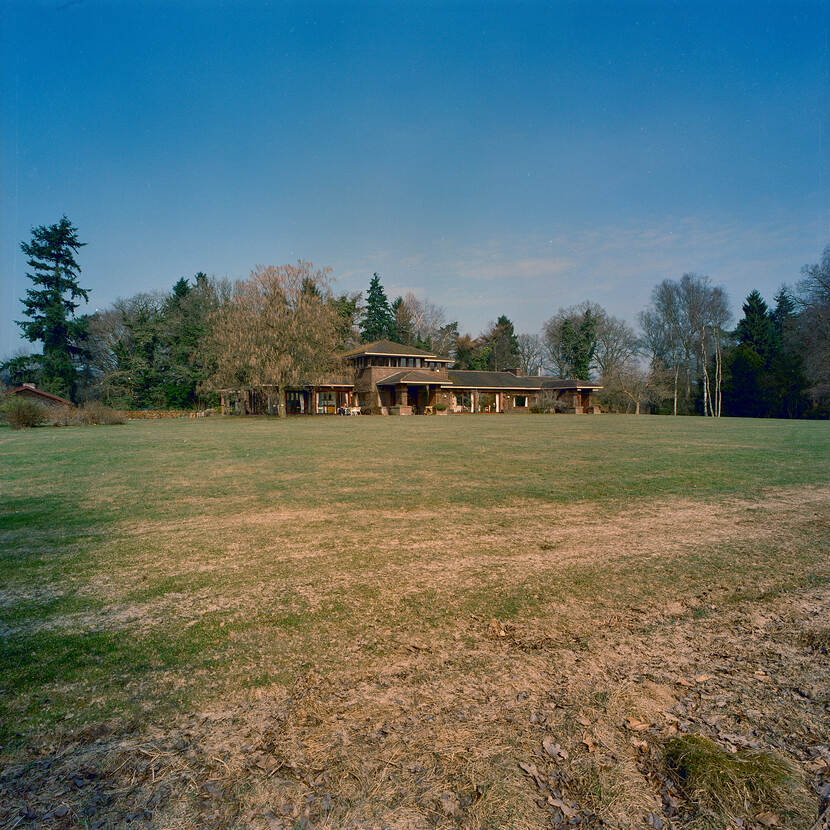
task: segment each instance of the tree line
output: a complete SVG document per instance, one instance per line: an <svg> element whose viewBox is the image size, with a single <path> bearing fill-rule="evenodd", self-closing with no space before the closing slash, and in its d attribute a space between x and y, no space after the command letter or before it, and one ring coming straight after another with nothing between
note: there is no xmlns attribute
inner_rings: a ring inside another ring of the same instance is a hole
<svg viewBox="0 0 830 830"><path fill-rule="evenodd" d="M65 215L57 224L33 228L30 241L21 243L32 284L22 301L24 319L17 322L27 340L41 344L40 354L19 354L0 364L0 380L9 387L26 381L74 401L99 400L120 408L186 408L213 403L219 388L272 387L280 411L284 411L285 388L319 379L338 370L334 355L360 343L385 339L453 357L456 368L553 375L602 383L601 403L615 411L787 418L830 416L830 245L815 265L806 266L795 286L782 286L769 306L757 290L748 295L734 329L727 293L706 276L692 273L658 283L634 327L590 301L556 311L537 333L517 333L511 320L503 314L476 336L461 332L442 307L409 293L389 300L379 274L372 275L365 293L338 294L334 292L329 271L300 260L296 265L257 267L246 280L217 279L202 272L177 280L169 291L135 294L93 314L75 315L81 300L89 300L76 258L84 244Z"/></svg>

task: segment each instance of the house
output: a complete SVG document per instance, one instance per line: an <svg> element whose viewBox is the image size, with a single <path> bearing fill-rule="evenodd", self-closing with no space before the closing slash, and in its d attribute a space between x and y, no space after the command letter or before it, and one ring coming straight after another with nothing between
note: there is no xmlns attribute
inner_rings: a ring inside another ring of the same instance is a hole
<svg viewBox="0 0 830 830"><path fill-rule="evenodd" d="M35 385L30 383L26 383L8 391L6 395L26 398L34 400L39 403L44 405L53 407L68 406L73 406L72 402L68 400L41 390L37 389Z"/></svg>
<svg viewBox="0 0 830 830"><path fill-rule="evenodd" d="M340 356L341 371L318 383L290 389L286 392L286 409L289 414L331 414L354 407L375 413L398 415L422 414L438 410L460 413L528 411L532 405L547 405L565 411L579 413L600 411L592 402L592 393L602 387L585 381L559 379L543 376L522 376L518 369L507 371L479 371L450 369L453 360L418 348L383 340L358 346ZM274 387L243 390L221 390L222 413L269 414L275 411Z"/></svg>

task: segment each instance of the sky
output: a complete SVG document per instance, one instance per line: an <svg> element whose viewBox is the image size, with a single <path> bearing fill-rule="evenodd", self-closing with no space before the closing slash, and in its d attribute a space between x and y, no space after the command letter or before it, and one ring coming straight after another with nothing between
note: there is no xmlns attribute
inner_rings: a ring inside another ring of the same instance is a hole
<svg viewBox="0 0 830 830"><path fill-rule="evenodd" d="M28 281L20 245L35 227L68 216L87 245L79 252L83 286L91 290L89 312L137 292L169 289L180 276L245 277L255 265L308 261L332 268L338 292L365 290L372 272L379 271L390 298L409 291L445 307L448 318L473 335L504 313L520 332L536 332L558 308L589 299L633 323L657 282L695 271L726 287L737 319L743 297L755 287L770 300L782 283L793 283L830 241L830 8L826 2L489 2L268 2L0 0L0 360L25 345L15 324Z"/></svg>

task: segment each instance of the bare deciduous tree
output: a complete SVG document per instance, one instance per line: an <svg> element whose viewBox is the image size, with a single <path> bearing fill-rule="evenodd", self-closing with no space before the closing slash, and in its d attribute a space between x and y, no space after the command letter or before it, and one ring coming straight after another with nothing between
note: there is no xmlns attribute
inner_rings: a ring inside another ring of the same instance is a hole
<svg viewBox="0 0 830 830"><path fill-rule="evenodd" d="M314 269L310 262L299 261L296 265L258 266L247 280L237 282L229 302L215 314L211 346L216 367L210 382L213 388L248 386L276 387L278 394L278 412L285 416L285 392L287 387L314 383L332 369L332 356L338 341L338 313L330 300L329 269Z"/></svg>
<svg viewBox="0 0 830 830"><path fill-rule="evenodd" d="M408 332L407 345L415 345L418 341L439 355L450 355L457 335L457 323L447 322L445 308L424 299L419 299L411 291L401 298L396 315L400 314L400 320L404 322Z"/></svg>
<svg viewBox="0 0 830 830"><path fill-rule="evenodd" d="M627 367L636 366L636 359L640 352L640 342L634 329L624 321L607 314L601 308L597 320L595 361L603 383L607 382L617 373Z"/></svg>
<svg viewBox="0 0 830 830"><path fill-rule="evenodd" d="M811 385L811 393L814 400L830 398L830 245L823 252L821 262L802 268L803 279L799 284L799 300L800 312L798 326L805 366Z"/></svg>
<svg viewBox="0 0 830 830"><path fill-rule="evenodd" d="M537 334L530 334L525 333L517 335L517 338L521 372L526 375L533 375L538 374L541 367L543 355L543 350L541 337Z"/></svg>
<svg viewBox="0 0 830 830"><path fill-rule="evenodd" d="M704 414L718 417L721 413L722 357L724 332L730 318L727 298L723 289L712 285L708 277L687 272L679 281L664 280L652 291L652 307L640 315L644 343L654 371L670 371L673 381L673 413L678 415L679 382L682 374L685 382L685 401L691 401L693 381L699 380L701 385ZM715 375L710 377L710 361Z"/></svg>

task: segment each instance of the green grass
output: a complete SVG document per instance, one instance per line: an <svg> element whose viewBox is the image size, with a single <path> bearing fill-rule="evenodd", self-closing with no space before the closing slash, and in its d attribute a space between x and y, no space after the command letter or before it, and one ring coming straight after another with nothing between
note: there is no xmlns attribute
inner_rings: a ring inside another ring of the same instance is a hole
<svg viewBox="0 0 830 830"><path fill-rule="evenodd" d="M666 746L666 759L669 770L685 794L693 801L727 819L744 815L748 808L752 814L791 807L795 783L792 772L781 758L768 752L741 749L731 753L707 737L696 734L689 734L669 740Z"/></svg>
<svg viewBox="0 0 830 830"><path fill-rule="evenodd" d="M114 426L0 432L0 627L0 740L16 744L69 717L75 722L153 717L201 699L275 681L289 685L305 667L332 668L344 659L337 645L381 630L437 632L471 619L543 617L552 602L578 601L603 607L657 601L722 583L721 600L762 599L829 578L818 549L803 547L782 564L776 542L704 544L654 570L635 542L612 561L568 564L530 572L512 566L512 553L531 548L555 556L561 549L552 538L570 519L536 519L535 510L582 505L597 519L673 498L716 504L728 496L760 500L771 491L830 482L830 428L827 423L642 417L506 416L502 417L242 419L171 420ZM455 581L441 578L440 563L451 565L456 554L470 560ZM804 539L827 533L802 516L789 532ZM412 570L434 568L438 577L412 582ZM744 584L748 569L756 575L752 585ZM380 636L372 654L386 648Z"/></svg>

